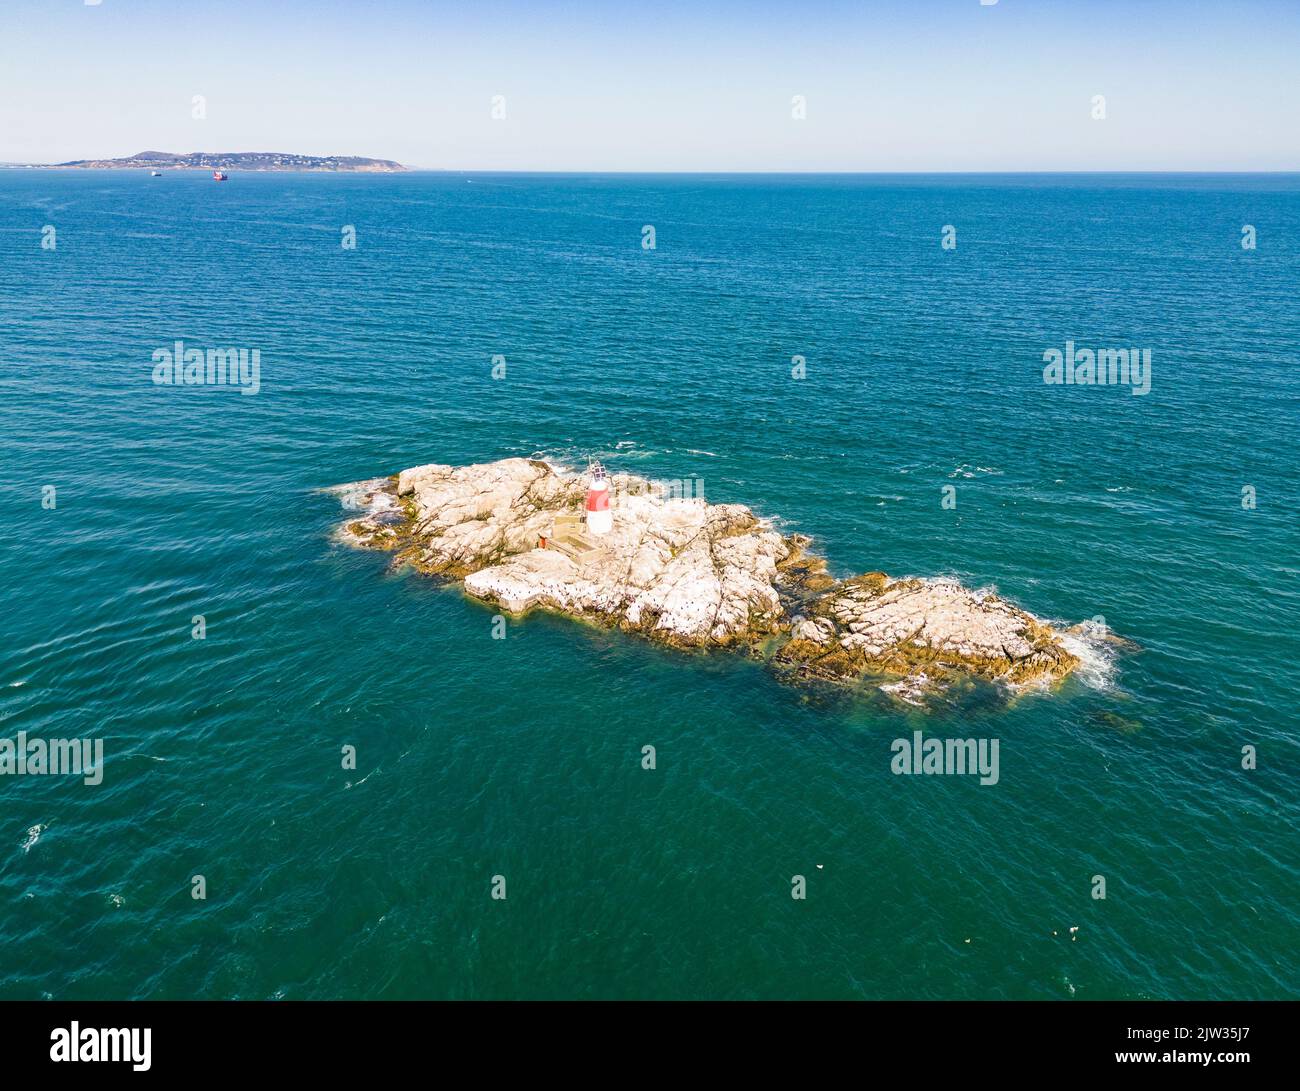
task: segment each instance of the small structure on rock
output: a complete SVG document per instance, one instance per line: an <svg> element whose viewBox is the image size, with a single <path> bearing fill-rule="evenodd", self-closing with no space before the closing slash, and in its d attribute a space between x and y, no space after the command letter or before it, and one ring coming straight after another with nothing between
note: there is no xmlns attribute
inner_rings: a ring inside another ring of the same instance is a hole
<svg viewBox="0 0 1300 1091"><path fill-rule="evenodd" d="M600 462L592 460L588 470L588 489L586 498L587 532L594 535L606 535L612 530L613 516L610 504L609 483L607 474Z"/></svg>

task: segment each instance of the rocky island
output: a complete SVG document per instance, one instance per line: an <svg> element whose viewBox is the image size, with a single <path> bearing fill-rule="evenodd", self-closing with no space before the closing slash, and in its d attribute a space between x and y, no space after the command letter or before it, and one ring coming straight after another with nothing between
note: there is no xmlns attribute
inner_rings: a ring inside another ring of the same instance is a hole
<svg viewBox="0 0 1300 1091"><path fill-rule="evenodd" d="M405 172L408 168L394 161L352 156L315 156L278 152L174 153L154 151L145 151L126 158L72 161L47 165L59 169L183 169L255 171L320 171L343 172Z"/></svg>
<svg viewBox="0 0 1300 1091"><path fill-rule="evenodd" d="M782 535L744 506L671 495L642 478L596 470L599 480L563 472L538 459L512 458L471 466L422 465L388 477L337 487L345 505L361 512L342 526L340 535L351 545L386 550L421 572L461 581L468 594L516 615L537 607L612 626L678 647L737 647L763 659L782 677L848 683L870 680L891 695L913 703L962 679L981 679L1010 688L1055 684L1071 673L1080 661L1067 647L1070 630L1059 630L991 593L972 590L951 579L891 578L878 571L844 580L832 578L804 535Z"/></svg>

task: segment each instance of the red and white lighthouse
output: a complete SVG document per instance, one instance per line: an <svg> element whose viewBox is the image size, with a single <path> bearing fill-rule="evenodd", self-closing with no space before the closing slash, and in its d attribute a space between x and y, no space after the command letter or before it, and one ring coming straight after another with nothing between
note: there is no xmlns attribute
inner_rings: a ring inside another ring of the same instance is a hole
<svg viewBox="0 0 1300 1091"><path fill-rule="evenodd" d="M589 468L589 479L585 505L587 532L593 535L603 535L609 533L612 528L612 512L610 506L609 484L606 472L599 462L593 461Z"/></svg>

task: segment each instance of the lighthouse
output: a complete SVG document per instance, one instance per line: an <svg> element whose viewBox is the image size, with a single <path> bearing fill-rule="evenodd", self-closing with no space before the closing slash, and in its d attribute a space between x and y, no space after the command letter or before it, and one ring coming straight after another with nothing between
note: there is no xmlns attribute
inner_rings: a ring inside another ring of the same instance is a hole
<svg viewBox="0 0 1300 1091"><path fill-rule="evenodd" d="M605 535L612 529L612 512L610 508L609 483L606 471L598 461L593 461L588 468L589 479L586 500L586 515L587 533L594 535Z"/></svg>

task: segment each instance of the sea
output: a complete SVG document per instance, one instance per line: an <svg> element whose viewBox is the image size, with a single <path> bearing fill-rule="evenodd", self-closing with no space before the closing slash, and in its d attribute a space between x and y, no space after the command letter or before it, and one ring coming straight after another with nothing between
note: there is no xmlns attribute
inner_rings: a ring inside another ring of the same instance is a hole
<svg viewBox="0 0 1300 1091"><path fill-rule="evenodd" d="M0 998L1058 998L1271 998L1300 996L1300 526L1296 476L1300 405L1300 176L1283 174L801 175L316 174L5 170L0 171L0 743L69 739L103 744L99 778L8 769L0 779ZM1080 670L1057 690L1008 694L986 687L920 708L882 691L791 685L745 654L678 651L550 614L508 618L441 583L339 542L340 485L428 462L460 464L513 456L699 483L709 502L745 504L784 532L808 534L834 574L953 577L1066 627L1088 621ZM926 738L997 741L999 778L895 773L896 741ZM243 349L257 381L194 384L154 381L178 341L184 349ZM1090 381L1079 360L1117 348L1151 360L1144 381ZM1049 382L1054 350L1082 382Z"/></svg>

